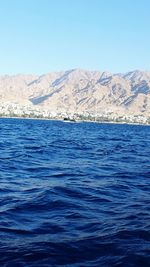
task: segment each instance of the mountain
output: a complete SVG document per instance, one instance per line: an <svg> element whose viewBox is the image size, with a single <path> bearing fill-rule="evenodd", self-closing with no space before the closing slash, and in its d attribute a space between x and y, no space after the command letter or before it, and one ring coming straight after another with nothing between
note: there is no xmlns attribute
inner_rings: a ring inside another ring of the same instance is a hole
<svg viewBox="0 0 150 267"><path fill-rule="evenodd" d="M91 71L87 71L79 69L75 69L66 71L50 73L39 76L37 75L23 75L7 76L9 75L0 76L0 114L8 116L14 115L19 116L32 116L55 117L78 116L102 118L103 117L111 117L112 120L124 117L123 121L127 117L132 120L132 118L145 122L149 122L150 118L150 72L134 71L122 74L123 73L114 74L107 72Z"/></svg>

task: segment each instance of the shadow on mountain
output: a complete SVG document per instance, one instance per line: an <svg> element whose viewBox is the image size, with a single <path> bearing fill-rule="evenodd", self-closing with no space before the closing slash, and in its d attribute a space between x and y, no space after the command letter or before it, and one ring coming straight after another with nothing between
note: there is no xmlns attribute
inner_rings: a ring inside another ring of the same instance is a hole
<svg viewBox="0 0 150 267"><path fill-rule="evenodd" d="M53 96L54 94L59 93L62 89L62 87L56 90L51 93L44 96L40 96L28 99L32 102L33 105L37 105L40 104L45 101L49 98Z"/></svg>

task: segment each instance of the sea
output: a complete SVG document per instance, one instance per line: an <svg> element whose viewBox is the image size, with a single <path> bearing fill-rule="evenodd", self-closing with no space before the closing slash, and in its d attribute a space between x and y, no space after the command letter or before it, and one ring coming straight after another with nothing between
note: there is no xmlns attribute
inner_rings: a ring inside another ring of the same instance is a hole
<svg viewBox="0 0 150 267"><path fill-rule="evenodd" d="M150 126L81 122L69 122L46 120L18 119L10 119L0 118L0 267L47 267L51 266L88 267L96 266L101 267L146 267L150 266Z"/></svg>

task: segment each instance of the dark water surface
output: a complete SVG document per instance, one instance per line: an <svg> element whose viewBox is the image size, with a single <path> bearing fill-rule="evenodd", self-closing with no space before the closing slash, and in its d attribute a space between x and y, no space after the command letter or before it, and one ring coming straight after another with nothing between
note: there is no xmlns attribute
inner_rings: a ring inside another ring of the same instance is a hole
<svg viewBox="0 0 150 267"><path fill-rule="evenodd" d="M103 266L141 266L150 266L150 140L150 127L146 126L85 123L66 123L59 121L25 120L14 119L0 119L0 266L10 267L27 266L41 267L46 266Z"/></svg>

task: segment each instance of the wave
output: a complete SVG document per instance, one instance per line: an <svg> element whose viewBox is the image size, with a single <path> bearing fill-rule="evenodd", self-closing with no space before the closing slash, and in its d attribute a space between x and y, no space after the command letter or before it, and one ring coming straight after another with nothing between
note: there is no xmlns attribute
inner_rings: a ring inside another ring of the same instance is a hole
<svg viewBox="0 0 150 267"><path fill-rule="evenodd" d="M149 145L150 137L149 127L138 126L88 123L74 124L67 124L57 121L35 121L8 119L0 119L0 159L1 163L0 176L0 266L5 267L21 266L26 267L70 266L74 267L81 266L91 266L141 267L150 265L149 248L150 236L149 213L149 195L150 175L149 171L150 161L149 155L150 151Z"/></svg>

